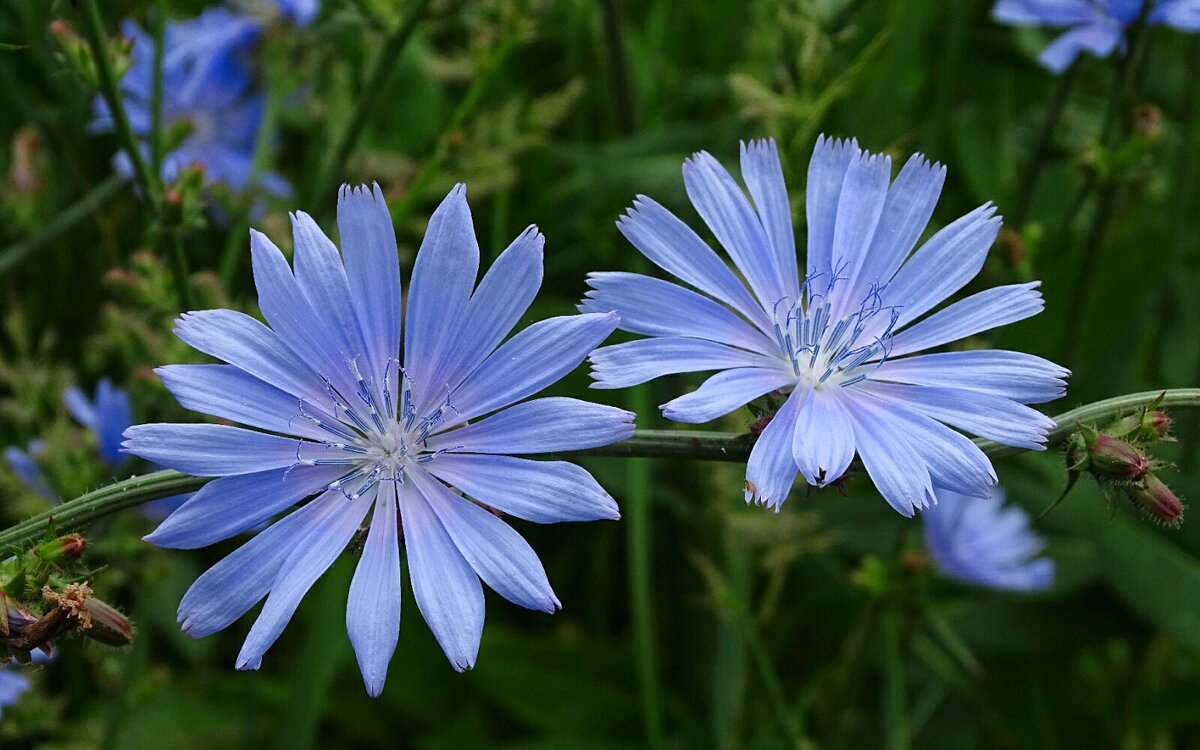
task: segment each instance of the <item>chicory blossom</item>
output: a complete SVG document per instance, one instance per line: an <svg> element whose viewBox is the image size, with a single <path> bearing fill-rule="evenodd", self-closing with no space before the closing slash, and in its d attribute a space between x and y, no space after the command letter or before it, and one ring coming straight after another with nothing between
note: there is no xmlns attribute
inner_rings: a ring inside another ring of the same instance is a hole
<svg viewBox="0 0 1200 750"><path fill-rule="evenodd" d="M1037 282L987 289L931 313L978 274L1001 223L989 203L946 226L910 255L929 221L943 185L945 169L915 154L892 182L890 157L864 153L856 142L820 138L809 166L807 198L807 273L799 274L787 192L774 142L743 143L740 163L753 205L734 178L709 153L700 152L683 164L684 183L692 203L739 270L740 279L687 224L650 198L639 196L617 227L647 258L696 289L633 273L593 273L582 312L617 311L623 329L650 337L597 350L591 357L596 388L621 388L668 374L717 370L699 389L661 406L667 419L689 423L709 422L773 391L786 400L755 442L747 467L745 499L779 508L799 471L811 485L825 486L841 478L857 453L882 496L906 517L935 502L934 487L985 498L996 478L988 458L960 430L1026 449L1043 450L1053 421L1024 404L1054 400L1062 394L1067 371L1041 358L1017 352L986 350L917 354L1032 316L1044 308Z"/></svg>
<svg viewBox="0 0 1200 750"><path fill-rule="evenodd" d="M1039 54L1039 63L1056 74L1065 71L1080 53L1085 51L1102 58L1123 47L1125 30L1143 13L1144 0L998 0L992 11L993 18L999 22L1019 26L1042 26L1063 27L1067 29ZM1200 0L1157 0L1146 19L1148 23L1166 25L1188 33L1200 30Z"/></svg>
<svg viewBox="0 0 1200 750"><path fill-rule="evenodd" d="M29 441L25 450L15 446L7 446L4 450L5 459L14 475L31 490L41 497L57 504L57 497L36 458L45 453L45 442L37 439Z"/></svg>
<svg viewBox="0 0 1200 750"><path fill-rule="evenodd" d="M111 467L119 465L125 457L121 450L124 430L134 423L128 396L124 390L114 387L108 378L102 378L97 385L95 400L91 401L78 386L71 386L64 391L62 396L64 404L74 419L95 435L102 460Z"/></svg>
<svg viewBox="0 0 1200 750"><path fill-rule="evenodd" d="M997 487L986 498L970 497L950 491L938 491L938 503L922 512L926 545L931 559L938 570L947 577L991 588L1027 591L1043 590L1052 586L1055 568L1052 559L1037 557L1044 549L1044 542L1030 527L1030 518L1023 509L1015 505L1005 506L1003 492Z"/></svg>
<svg viewBox="0 0 1200 750"><path fill-rule="evenodd" d="M146 424L128 429L126 450L185 473L216 477L146 538L164 547L196 549L247 531L311 497L202 575L183 597L178 614L184 631L198 638L225 628L267 597L236 661L238 669L256 669L310 587L355 537L369 513L369 527L349 593L346 624L369 694L380 694L398 637L400 610L400 529L417 606L455 669L466 670L475 664L484 618L483 582L514 604L550 613L561 606L534 551L500 514L540 523L618 518L617 505L588 472L571 463L515 457L607 445L632 436L631 412L559 396L525 400L574 369L618 324L613 312L544 319L505 339L527 310L541 284L543 236L532 226L518 236L477 283L479 252L463 185L455 187L432 215L414 265L402 323L398 250L389 213L380 190L342 188L337 215L342 254L307 214L293 214L293 266L262 233L251 232L252 263L264 324L231 309L186 313L175 330L186 343L229 364L179 365L158 368L163 382L183 406L257 429L217 424Z"/></svg>
<svg viewBox="0 0 1200 750"><path fill-rule="evenodd" d="M311 23L319 13L320 7L320 0L234 0L235 7L252 17L268 22L281 17L297 27L304 27Z"/></svg>
<svg viewBox="0 0 1200 750"><path fill-rule="evenodd" d="M183 170L195 164L202 168L206 185L223 184L238 192L251 187L253 156L265 107L265 97L253 88L253 68L249 61L250 51L260 32L259 23L252 18L221 8L211 8L195 19L166 23L163 55L161 125L171 146L163 158L160 176L165 181L175 181ZM121 30L133 42L131 66L119 82L123 105L144 157L149 159L153 116L154 39L133 21L125 21ZM268 194L287 195L291 188L279 175L266 171L256 177L256 185ZM108 132L115 129L107 103L99 96L95 99L92 132ZM128 178L133 172L129 155L123 151L114 156L114 168Z"/></svg>

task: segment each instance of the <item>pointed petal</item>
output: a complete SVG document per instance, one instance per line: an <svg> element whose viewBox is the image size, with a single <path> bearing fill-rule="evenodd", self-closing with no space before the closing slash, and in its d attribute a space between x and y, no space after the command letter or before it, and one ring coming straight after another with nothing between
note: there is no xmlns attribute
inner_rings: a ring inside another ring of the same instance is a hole
<svg viewBox="0 0 1200 750"><path fill-rule="evenodd" d="M418 607L446 656L457 671L473 669L478 652L484 620L484 596L479 577L463 557L423 495L410 482L399 487L405 545L411 582Z"/></svg>
<svg viewBox="0 0 1200 750"><path fill-rule="evenodd" d="M939 164L931 164L920 154L913 154L889 188L880 219L862 267L853 297L861 300L872 284L886 286L904 262L927 226L937 203L945 180L946 168Z"/></svg>
<svg viewBox="0 0 1200 750"><path fill-rule="evenodd" d="M704 293L722 302L764 330L770 330L772 323L766 313L751 294L743 282L737 278L727 264L694 231L667 209L648 197L639 195L630 209L617 222L618 229L640 252L660 267Z"/></svg>
<svg viewBox="0 0 1200 750"><path fill-rule="evenodd" d="M553 523L569 521L614 520L620 516L616 503L586 470L571 463L559 461L539 461L499 455L472 455L444 454L428 464L425 468L435 476L462 491L477 501L504 513L537 523Z"/></svg>
<svg viewBox="0 0 1200 750"><path fill-rule="evenodd" d="M554 317L535 323L512 337L486 359L452 394L453 417L440 427L444 430L523 399L556 382L573 369L617 327L618 316L614 313Z"/></svg>
<svg viewBox="0 0 1200 750"><path fill-rule="evenodd" d="M300 414L299 399L263 382L232 365L168 365L154 369L166 388L184 408L212 416L239 422L245 425L280 433L320 440L327 439L329 435Z"/></svg>
<svg viewBox="0 0 1200 750"><path fill-rule="evenodd" d="M489 453L522 454L578 450L612 444L632 437L634 414L626 410L564 397L547 397L521 403L498 412L478 422L431 437L427 442L430 450L448 449L461 453Z"/></svg>
<svg viewBox="0 0 1200 750"><path fill-rule="evenodd" d="M904 424L885 411L865 399L855 399L847 403L847 411L853 425L859 455L868 474L882 496L893 508L906 517L912 517L915 510L924 508L935 502L931 479L924 460L905 438Z"/></svg>
<svg viewBox="0 0 1200 750"><path fill-rule="evenodd" d="M462 556L489 587L514 604L549 613L555 612L561 605L551 588L543 567L535 552L519 534L495 515L446 489L439 481L421 472L413 472L413 480L428 502Z"/></svg>
<svg viewBox="0 0 1200 750"><path fill-rule="evenodd" d="M343 186L339 194L337 218L345 272L355 313L362 332L372 376L381 380L388 367L389 361L399 356L401 335L401 285L397 244L390 214L379 186L375 184L372 188Z"/></svg>
<svg viewBox="0 0 1200 750"><path fill-rule="evenodd" d="M154 463L196 476L220 476L250 473L285 467L297 463L298 445L301 441L224 425L154 423L130 427L125 433L127 439L124 446L127 451Z"/></svg>
<svg viewBox="0 0 1200 750"><path fill-rule="evenodd" d="M681 337L662 337L641 339L600 348L592 352L589 358L594 379L593 388L610 389L629 387L669 374L748 367L773 367L776 361L764 356L711 341Z"/></svg>
<svg viewBox="0 0 1200 750"><path fill-rule="evenodd" d="M1087 51L1101 58L1107 57L1119 46L1122 36L1122 25L1114 19L1103 20L1078 26L1063 33L1043 49L1038 58L1039 62L1051 72L1062 73L1071 65L1080 52Z"/></svg>
<svg viewBox="0 0 1200 750"><path fill-rule="evenodd" d="M347 631L355 652L368 694L376 698L383 690L389 664L398 643L401 605L401 590L398 533L398 512L395 482L382 482L379 487L369 534L350 587L347 608Z"/></svg>
<svg viewBox="0 0 1200 750"><path fill-rule="evenodd" d="M416 400L420 405L438 397L444 397L446 383L434 383L431 378L456 341L478 273L479 250L466 197L466 185L459 184L454 187L431 216L414 264L406 306L404 341L404 362L407 371L419 390Z"/></svg>
<svg viewBox="0 0 1200 750"><path fill-rule="evenodd" d="M281 633L312 584L326 571L350 541L374 499L372 492L355 499L347 499L341 492L329 491L312 502L331 505L336 509L303 542L292 549L290 554L282 564L271 586L271 591L238 656L236 666L238 670L258 669L264 654Z"/></svg>
<svg viewBox="0 0 1200 750"><path fill-rule="evenodd" d="M664 417L676 421L690 423L703 423L732 412L760 396L793 383L796 377L779 369L739 368L720 372L707 379L697 390L675 399L661 406Z"/></svg>
<svg viewBox="0 0 1200 750"><path fill-rule="evenodd" d="M317 492L347 473L347 466L316 466L273 470L220 478L208 483L184 502L144 539L161 547L180 549L192 549L206 546L254 528L303 499Z"/></svg>
<svg viewBox="0 0 1200 750"><path fill-rule="evenodd" d="M791 301L799 299L799 274L791 210L781 164L774 139L766 139L741 143L741 169L762 226L769 241L770 271Z"/></svg>
<svg viewBox="0 0 1200 750"><path fill-rule="evenodd" d="M1038 288L1041 282L994 287L975 294L950 305L895 335L891 340L889 356L896 357L946 344L1036 315L1044 309L1044 302Z"/></svg>
<svg viewBox="0 0 1200 750"><path fill-rule="evenodd" d="M834 277L843 278L849 284L858 279L884 209L891 173L891 161L889 156L860 152L848 165L838 202L833 235L832 258ZM861 299L848 294L840 293L832 297L831 319L837 320L844 316L852 305L858 305Z"/></svg>
<svg viewBox="0 0 1200 750"><path fill-rule="evenodd" d="M1069 371L1049 361L1033 355L1005 350L969 350L918 355L901 359L890 359L870 376L871 380L932 386L943 386L982 391L997 396L1028 404L1052 401L1062 396Z"/></svg>
<svg viewBox="0 0 1200 750"><path fill-rule="evenodd" d="M588 275L587 280L591 288L578 308L583 312L600 312L615 311L621 315L621 330L653 336L689 337L715 341L772 356L778 352L778 345L763 333L714 300L675 284L643 275L621 272L596 272Z"/></svg>
<svg viewBox="0 0 1200 750"><path fill-rule="evenodd" d="M853 427L842 401L841 388L836 387L812 392L804 401L797 416L792 445L793 456L799 469L811 486L824 487L840 478L849 467L855 454L855 441Z"/></svg>
<svg viewBox="0 0 1200 750"><path fill-rule="evenodd" d="M788 497L798 472L792 449L793 439L798 414L807 396L807 390L796 388L791 394L757 439L752 449L747 465L745 485L745 501L778 509Z"/></svg>
<svg viewBox="0 0 1200 750"><path fill-rule="evenodd" d="M847 170L851 161L859 156L860 152L856 141L834 140L823 135L818 138L808 169L806 189L806 210L808 239L806 276L823 275L828 278L833 269L835 225L839 202Z"/></svg>

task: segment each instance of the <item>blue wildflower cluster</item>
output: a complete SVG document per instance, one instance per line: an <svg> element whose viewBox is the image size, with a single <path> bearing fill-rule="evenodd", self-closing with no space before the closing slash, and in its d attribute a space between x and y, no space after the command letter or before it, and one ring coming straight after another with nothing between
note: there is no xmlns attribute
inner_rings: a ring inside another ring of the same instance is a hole
<svg viewBox="0 0 1200 750"><path fill-rule="evenodd" d="M260 39L267 25L281 22L304 26L312 20L320 8L316 0L281 0L277 2L253 1L229 7L211 7L192 20L166 22L162 53L160 126L172 141L162 160L160 178L168 183L177 180L187 167L200 168L206 185L221 184L238 193L254 187L269 195L287 196L291 186L275 172L254 173L254 155L259 137L266 137L270 143L275 134L260 134L265 105L256 54ZM126 20L121 31L132 42L131 65L120 81L123 107L146 159L150 159L155 97L154 92L155 40L134 21ZM109 108L102 96L95 97L93 132L108 132L115 128ZM129 154L120 151L114 158L114 167L122 176L132 177L133 169Z"/></svg>
<svg viewBox="0 0 1200 750"><path fill-rule="evenodd" d="M998 0L991 13L997 21L1018 26L1048 26L1068 29L1040 52L1038 60L1046 68L1056 73L1064 72L1081 52L1086 52L1102 58L1124 48L1126 30L1146 12L1146 23L1164 25L1186 32L1200 31L1200 3L1196 0L1155 0L1147 12L1145 0Z"/></svg>

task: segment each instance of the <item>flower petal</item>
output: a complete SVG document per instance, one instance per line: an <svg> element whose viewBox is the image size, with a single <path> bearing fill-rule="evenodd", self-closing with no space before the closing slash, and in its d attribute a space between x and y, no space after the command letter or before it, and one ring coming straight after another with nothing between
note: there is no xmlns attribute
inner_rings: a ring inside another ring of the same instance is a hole
<svg viewBox="0 0 1200 750"><path fill-rule="evenodd" d="M478 652L484 620L484 597L479 578L457 548L423 494L410 482L399 487L404 536L411 583L418 608L454 668L460 672L473 668Z"/></svg>
<svg viewBox="0 0 1200 750"><path fill-rule="evenodd" d="M998 0L992 11L992 17L999 22L1016 25L1041 25L1064 26L1082 23L1093 17L1094 7L1088 0Z"/></svg>
<svg viewBox="0 0 1200 750"><path fill-rule="evenodd" d="M1022 403L1041 403L1055 400L1064 394L1065 380L1070 371L1040 357L1019 352L1000 350L968 350L919 355L900 359L889 359L868 378L874 380L932 386L942 386L981 391Z"/></svg>
<svg viewBox="0 0 1200 750"><path fill-rule="evenodd" d="M347 466L316 466L273 470L219 478L208 483L183 503L144 539L161 547L180 549L192 549L206 546L254 528L303 499L317 492L347 473Z"/></svg>
<svg viewBox="0 0 1200 750"><path fill-rule="evenodd" d="M578 450L606 445L627 439L633 435L633 413L619 408L563 397L547 397L521 403L498 412L478 422L430 437L426 444L430 450L446 449L459 453L488 453L523 454Z"/></svg>
<svg viewBox="0 0 1200 750"><path fill-rule="evenodd" d="M1036 315L1045 308L1039 288L1041 281L996 287L982 291L948 306L894 336L891 341L889 356L894 357L939 346Z"/></svg>
<svg viewBox="0 0 1200 750"><path fill-rule="evenodd" d="M882 496L893 508L906 517L912 517L916 509L923 509L935 501L931 479L925 461L906 439L904 424L885 410L864 399L855 399L847 403L847 411L853 424L859 455L871 479Z"/></svg>
<svg viewBox="0 0 1200 750"><path fill-rule="evenodd" d="M196 476L220 476L252 473L290 466L298 462L298 445L301 441L225 425L198 424L153 423L133 426L126 430L124 447L127 451L154 463Z"/></svg>
<svg viewBox="0 0 1200 750"><path fill-rule="evenodd" d="M858 279L884 209L891 173L890 156L860 152L848 165L837 205L832 248L833 278ZM848 294L840 293L831 297L831 319L838 320L854 305L860 304L861 298Z"/></svg>
<svg viewBox="0 0 1200 750"><path fill-rule="evenodd" d="M833 269L835 224L839 202L847 170L851 161L859 156L860 152L856 140L834 140L823 135L818 138L808 169L806 192L806 210L808 239L807 250L807 276L822 275L828 278Z"/></svg>
<svg viewBox="0 0 1200 750"><path fill-rule="evenodd" d="M262 657L282 632L312 584L329 568L350 541L374 499L374 493L368 493L356 499L347 499L341 492L329 491L312 502L332 505L335 510L300 544L292 548L290 554L280 567L263 608L250 631L237 658L236 669L243 670L260 668Z"/></svg>
<svg viewBox="0 0 1200 750"><path fill-rule="evenodd" d="M479 250L466 197L466 185L459 184L454 187L431 216L414 264L406 306L404 341L404 359L406 370L416 386L418 404L427 403L427 394L437 393L444 398L446 383L435 383L430 379L439 368L442 358L453 350L478 273Z"/></svg>
<svg viewBox="0 0 1200 750"><path fill-rule="evenodd" d="M751 368L747 367L722 371L707 379L697 390L679 397L661 406L664 417L676 421L690 423L703 423L729 413L765 394L793 383L796 379L793 375L778 369Z"/></svg>
<svg viewBox="0 0 1200 750"><path fill-rule="evenodd" d="M657 337L637 340L599 348L589 355L595 388L611 389L633 386L664 375L689 372L747 367L773 367L780 362L754 353L712 341L682 337Z"/></svg>
<svg viewBox="0 0 1200 750"><path fill-rule="evenodd" d="M805 398L797 416L792 445L793 456L800 471L811 486L824 487L840 478L849 467L855 454L855 440L853 426L843 404L839 386L830 389L814 390Z"/></svg>
<svg viewBox="0 0 1200 750"><path fill-rule="evenodd" d="M329 523L330 519L338 513L341 504L334 502L322 502L318 499L304 506L272 525L206 571L195 581L182 598L177 613L183 631L196 638L204 637L223 629L242 616L268 593L281 567L294 550L304 545L311 535Z"/></svg>
<svg viewBox="0 0 1200 750"><path fill-rule="evenodd" d="M413 480L428 502L462 556L487 585L512 603L531 609L552 613L562 607L551 588L543 567L535 552L519 534L495 515L446 489L438 480L418 471L413 473Z"/></svg>
<svg viewBox="0 0 1200 750"><path fill-rule="evenodd" d="M347 631L355 652L368 694L376 698L383 690L389 664L398 642L401 610L401 589L398 534L398 512L395 482L380 483L370 530L350 587L347 606Z"/></svg>
<svg viewBox="0 0 1200 750"><path fill-rule="evenodd" d="M619 272L593 272L586 277L590 288L579 307L581 312L604 312L612 310L621 315L620 329L652 336L687 337L716 341L771 356L778 353L778 345L761 331L751 326L727 308L707 297L670 282L638 274Z"/></svg>
<svg viewBox="0 0 1200 750"><path fill-rule="evenodd" d="M737 278L727 264L690 227L668 210L650 198L639 195L630 209L617 222L618 229L645 256L660 267L701 291L726 304L763 330L770 330L773 323L742 281Z"/></svg>
<svg viewBox="0 0 1200 750"><path fill-rule="evenodd" d="M279 339L273 331L248 315L232 310L219 309L185 313L176 322L175 334L183 341L199 351L213 356L239 368L259 379L299 398L305 398L312 402L327 398L322 380L288 348Z"/></svg>
<svg viewBox="0 0 1200 750"><path fill-rule="evenodd" d="M1085 24L1066 31L1044 48L1038 58L1039 62L1051 72L1062 73L1072 64L1080 52L1087 51L1101 58L1108 56L1119 46L1122 36L1122 24L1114 19L1104 19L1094 22Z"/></svg>
<svg viewBox="0 0 1200 750"><path fill-rule="evenodd" d="M799 299L799 275L794 233L791 217L791 210L781 164L774 140L766 139L741 143L741 170L768 241L767 249L770 261L769 272L775 276L778 287L794 301Z"/></svg>
<svg viewBox="0 0 1200 750"><path fill-rule="evenodd" d="M399 356L401 335L401 284L396 237L390 214L379 186L375 183L372 188L343 186L339 193L337 219L343 262L351 299L363 337L372 376L380 380L388 370L389 362Z"/></svg>
<svg viewBox="0 0 1200 750"><path fill-rule="evenodd" d="M167 365L155 369L166 388L184 408L266 430L320 440L327 439L329 435L301 415L298 398L261 381L232 365L211 365ZM306 413L320 412L316 407L306 407Z"/></svg>
<svg viewBox="0 0 1200 750"><path fill-rule="evenodd" d="M617 327L618 317L615 313L564 316L546 319L530 326L509 339L486 359L452 394L453 417L442 425L443 430L516 402L556 382L573 369Z"/></svg>
<svg viewBox="0 0 1200 750"><path fill-rule="evenodd" d="M882 214L858 276L858 282L850 296L861 300L872 285L885 286L905 261L927 226L937 203L946 177L946 168L939 164L931 164L920 154L912 154L888 190Z"/></svg>
<svg viewBox="0 0 1200 750"><path fill-rule="evenodd" d="M444 454L424 467L436 477L457 488L477 501L505 513L536 523L553 523L569 521L614 520L620 517L616 503L586 470L571 463L559 461L539 461L499 455L478 455Z"/></svg>
<svg viewBox="0 0 1200 750"><path fill-rule="evenodd" d="M760 434L753 447L747 465L745 484L745 499L747 503L754 502L777 510L788 497L798 472L792 449L797 416L809 392L805 389L796 388Z"/></svg>

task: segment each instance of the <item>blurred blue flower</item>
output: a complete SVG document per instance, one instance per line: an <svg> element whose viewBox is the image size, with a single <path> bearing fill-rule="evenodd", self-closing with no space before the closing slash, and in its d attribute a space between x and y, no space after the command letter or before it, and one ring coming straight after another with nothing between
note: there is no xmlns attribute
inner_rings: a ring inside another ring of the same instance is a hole
<svg viewBox="0 0 1200 750"><path fill-rule="evenodd" d="M249 15L269 23L280 16L299 28L306 26L314 20L320 9L320 0L233 0L235 7Z"/></svg>
<svg viewBox="0 0 1200 750"><path fill-rule="evenodd" d="M1024 404L1053 400L1063 393L1066 370L1038 357L1010 351L978 350L901 357L948 344L1036 314L1044 307L1037 282L987 289L928 314L977 275L1001 224L991 204L984 205L940 230L910 256L929 221L943 185L945 169L915 154L892 182L890 158L862 152L855 142L820 138L809 166L807 196L807 275L799 275L787 192L774 142L742 144L741 165L753 205L733 177L706 151L684 163L684 181L690 200L747 282L743 283L689 226L656 202L641 195L617 226L647 258L699 290L632 273L592 273L581 311L617 311L622 329L652 337L598 349L591 357L596 388L623 388L671 373L720 370L697 390L661 406L666 418L691 424L711 421L773 391L787 399L758 438L748 461L745 498L777 508L786 498L798 471L813 485L825 486L842 476L857 452L883 498L906 517L933 502L935 486L984 497L996 479L988 458L958 429L1011 445L1040 451L1053 422Z"/></svg>
<svg viewBox="0 0 1200 750"><path fill-rule="evenodd" d="M94 402L90 401L80 388L73 385L62 393L63 402L75 420L92 431L96 437L101 458L112 468L118 465L126 458L121 450L123 432L133 423L132 413L128 396L122 389L114 388L109 378L102 378L98 383Z"/></svg>
<svg viewBox="0 0 1200 750"><path fill-rule="evenodd" d="M223 629L268 597L236 660L239 669L256 669L310 587L352 540L368 513L374 513L349 594L347 627L369 694L379 695L398 636L401 597L398 529L402 518L409 573L418 607L455 669L466 670L475 664L484 618L482 580L504 597L524 607L550 612L560 607L537 556L520 535L498 517L501 512L538 523L618 518L617 505L588 473L574 464L513 457L609 444L632 436L632 413L565 397L524 400L572 371L618 324L613 313L548 318L503 341L528 308L541 284L543 236L531 226L502 253L476 287L479 252L463 185L454 188L432 216L416 259L406 307L401 368L401 284L395 232L380 190L342 188L337 207L343 256L307 214L293 214L294 270L267 236L252 231L251 252L260 308L270 328L233 309L186 313L175 332L190 345L229 364L165 366L157 372L182 406L269 432L215 424L147 424L128 429L126 450L183 472L219 478L206 485L146 539L164 547L203 547L253 528L315 494L316 498L282 518L202 575L185 594L178 612L184 630L197 638Z"/></svg>
<svg viewBox="0 0 1200 750"><path fill-rule="evenodd" d="M1100 57L1106 57L1123 45L1123 37L1126 27L1137 19L1143 10L1143 0L998 0L992 12L996 21L1019 26L1044 26L1064 27L1068 29L1044 49L1039 56L1039 62L1052 72L1061 73L1069 67L1079 53L1086 51ZM1148 23L1163 24L1188 32L1200 31L1200 2L1196 0L1158 0L1150 12Z"/></svg>
<svg viewBox="0 0 1200 750"><path fill-rule="evenodd" d="M265 97L253 88L254 69L250 59L250 51L261 30L255 19L220 8L211 8L193 20L167 23L165 30L161 116L164 131L178 139L178 144L164 155L160 177L167 182L177 179L183 169L196 164L203 168L205 184L224 184L237 192L251 187L253 154L264 110ZM142 155L148 158L153 115L154 40L133 21L123 23L123 33L133 41L131 66L120 82L123 103L133 131L141 140ZM266 172L257 176L257 187L272 195L288 195L291 187L277 174ZM109 132L114 127L107 103L100 97L95 98L92 132ZM113 159L117 172L127 177L133 175L129 154L120 151Z"/></svg>
<svg viewBox="0 0 1200 750"><path fill-rule="evenodd" d="M15 704L19 699L31 686L29 678L17 672L10 666L0 664L0 717L2 717L5 709Z"/></svg>
<svg viewBox="0 0 1200 750"><path fill-rule="evenodd" d="M1044 542L1031 528L1029 515L1019 506L1004 506L1004 493L997 487L985 498L970 497L951 491L937 491L937 504L922 512L926 545L932 560L939 571L949 577L990 588L1035 591L1046 589L1054 583L1054 562L1048 558L1036 558L1044 549Z"/></svg>
<svg viewBox="0 0 1200 750"><path fill-rule="evenodd" d="M4 456L10 468L20 481L37 494L47 500L57 504L58 500L36 459L45 452L45 444L43 440L30 440L25 451L15 446L7 446L4 450Z"/></svg>

